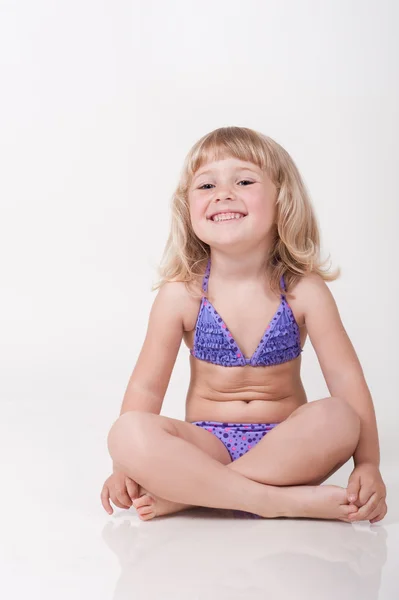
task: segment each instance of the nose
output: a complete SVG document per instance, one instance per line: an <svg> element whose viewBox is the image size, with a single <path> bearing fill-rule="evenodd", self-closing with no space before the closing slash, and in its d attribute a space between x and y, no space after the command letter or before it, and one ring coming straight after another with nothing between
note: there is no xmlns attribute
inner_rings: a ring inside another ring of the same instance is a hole
<svg viewBox="0 0 399 600"><path fill-rule="evenodd" d="M235 197L233 193L230 188L225 186L226 187L221 187L217 190L215 198L215 201L220 202L218 201L229 200L234 200Z"/></svg>

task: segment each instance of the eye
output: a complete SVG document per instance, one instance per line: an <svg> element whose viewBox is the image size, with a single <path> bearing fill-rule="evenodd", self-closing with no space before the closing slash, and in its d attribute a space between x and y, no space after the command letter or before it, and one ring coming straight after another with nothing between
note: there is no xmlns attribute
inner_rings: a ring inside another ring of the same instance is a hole
<svg viewBox="0 0 399 600"><path fill-rule="evenodd" d="M242 180L237 183L253 184L255 182L248 180ZM205 189L205 187L206 186L211 186L214 184L203 184L197 189ZM246 186L247 185L243 186L246 187ZM206 189L210 189L208 188L206 188Z"/></svg>

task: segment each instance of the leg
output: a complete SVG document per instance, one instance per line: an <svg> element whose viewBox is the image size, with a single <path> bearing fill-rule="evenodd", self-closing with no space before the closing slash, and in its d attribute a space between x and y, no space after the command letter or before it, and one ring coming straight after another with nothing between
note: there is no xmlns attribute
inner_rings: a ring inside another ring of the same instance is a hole
<svg viewBox="0 0 399 600"><path fill-rule="evenodd" d="M146 489L150 489L158 496L174 502L182 502L186 504L218 508L237 509L271 518L279 516L302 516L337 519L343 518L358 508L349 506L338 487L331 490L334 486L313 487L283 488L261 484L245 477L239 473L227 468L194 445L179 437L177 428L172 420L153 414L134 411L123 414L112 427L108 437L108 447L114 462L124 470L130 477ZM203 433L208 433L187 422L185 425Z"/></svg>
<svg viewBox="0 0 399 600"><path fill-rule="evenodd" d="M209 432L186 422L179 422L179 427L173 419L150 413L132 411L122 414L111 429L108 438L108 447L114 462L134 480L146 489L165 499L192 505L238 509L244 506L249 510L253 507L254 501L258 505L265 500L264 486L248 479L237 473L226 471L224 464L203 451L200 446L213 445L214 450L225 463L229 462L228 451L218 439ZM191 436L197 437L197 446L185 440L191 435L187 430L192 428ZM248 502L248 496L254 499Z"/></svg>
<svg viewBox="0 0 399 600"><path fill-rule="evenodd" d="M169 430L175 430L176 435L197 447L208 455L222 464L226 465L232 461L230 454L223 443L214 435L207 430L195 426L188 422L161 416L161 424ZM187 510L196 506L167 500L164 498L158 497L152 492L147 490L139 485L139 497L132 502L141 520L149 520L155 517Z"/></svg>
<svg viewBox="0 0 399 600"><path fill-rule="evenodd" d="M271 430L255 447L227 467L254 481L275 486L300 485L316 485L322 483L351 458L357 446L360 434L360 421L358 416L346 401L339 398L326 398L303 405L296 410L284 421Z"/></svg>

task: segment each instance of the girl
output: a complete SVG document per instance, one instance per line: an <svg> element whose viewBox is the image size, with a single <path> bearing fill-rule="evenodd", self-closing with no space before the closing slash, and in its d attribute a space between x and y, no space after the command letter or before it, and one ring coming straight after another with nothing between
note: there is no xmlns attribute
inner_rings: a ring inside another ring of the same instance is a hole
<svg viewBox="0 0 399 600"><path fill-rule="evenodd" d="M386 515L386 489L379 470L379 443L373 403L359 361L341 321L336 304L325 281L334 281L339 275L321 269L318 225L304 183L290 155L271 138L245 127L223 127L203 136L189 152L173 199L171 230L165 251L158 292L151 311L146 338L126 390L120 415L108 435L108 448L113 461L113 474L105 481L101 495L103 507L112 514L110 500L120 508L135 507L142 521L197 506L231 509L248 512L264 518L298 517L377 522ZM182 338L190 350L191 375L184 421L159 415ZM314 347L331 396L309 403L300 377L301 354L308 334ZM354 466L347 488L321 484L353 456Z"/></svg>

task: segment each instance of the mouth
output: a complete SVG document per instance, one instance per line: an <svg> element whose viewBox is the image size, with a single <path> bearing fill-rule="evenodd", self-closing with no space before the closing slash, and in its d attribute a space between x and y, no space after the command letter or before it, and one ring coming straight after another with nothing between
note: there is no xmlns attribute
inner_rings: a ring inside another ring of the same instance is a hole
<svg viewBox="0 0 399 600"><path fill-rule="evenodd" d="M244 219L246 215L244 213L236 212L222 212L224 213L219 213L210 217L208 217L208 220L210 220L215 223L229 222L233 222Z"/></svg>

